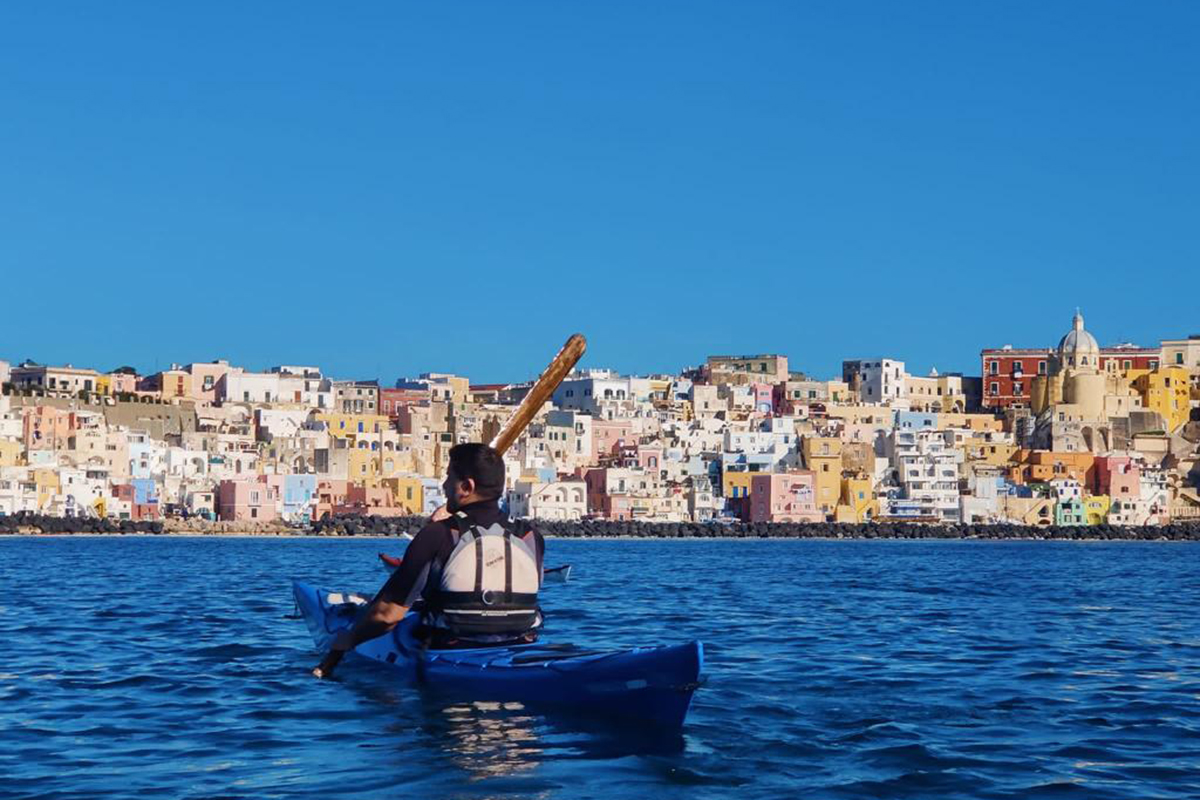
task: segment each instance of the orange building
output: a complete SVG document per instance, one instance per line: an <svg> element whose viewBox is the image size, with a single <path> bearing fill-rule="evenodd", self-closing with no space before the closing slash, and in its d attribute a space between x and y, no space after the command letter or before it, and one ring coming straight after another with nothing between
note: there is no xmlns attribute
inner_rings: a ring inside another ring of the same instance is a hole
<svg viewBox="0 0 1200 800"><path fill-rule="evenodd" d="M1009 479L1016 484L1044 483L1057 478L1068 478L1076 480L1086 486L1092 486L1094 477L1095 459L1090 453L1059 452L1036 450L1018 450L1012 457L1012 465L1009 469Z"/></svg>

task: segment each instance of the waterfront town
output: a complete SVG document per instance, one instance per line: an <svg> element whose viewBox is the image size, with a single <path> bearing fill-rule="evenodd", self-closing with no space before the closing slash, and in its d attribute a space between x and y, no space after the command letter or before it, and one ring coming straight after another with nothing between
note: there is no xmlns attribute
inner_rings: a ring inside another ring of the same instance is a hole
<svg viewBox="0 0 1200 800"><path fill-rule="evenodd" d="M987 347L980 352L980 374L912 374L898 355L848 359L835 379L815 378L794 370L786 354L714 355L677 375L624 376L603 368L571 373L506 456L508 484L504 501L513 515L545 520L627 520L681 522L1005 523L1024 526L1156 525L1200 519L1200 334L1161 340L1157 346L1099 345L1077 311L1056 347ZM178 365L147 376L125 366L112 371L0 361L0 513L134 520L197 519L304 526L328 515L426 516L443 503L441 485L449 449L459 442L489 441L531 384L473 384L467 376L433 373L393 381L333 379L315 365L280 365L259 373L219 360Z"/></svg>

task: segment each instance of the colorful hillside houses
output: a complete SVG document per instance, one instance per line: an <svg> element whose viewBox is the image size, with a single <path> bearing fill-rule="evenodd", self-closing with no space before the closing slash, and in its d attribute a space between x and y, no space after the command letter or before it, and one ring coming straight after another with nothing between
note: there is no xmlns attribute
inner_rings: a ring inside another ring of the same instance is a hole
<svg viewBox="0 0 1200 800"><path fill-rule="evenodd" d="M568 376L506 455L504 503L512 514L562 520L866 522L904 520L933 524L1006 522L1030 526L1150 525L1200 518L1200 335L1164 338L1158 346L1103 344L1078 310L1063 331L1048 322L1045 341L980 350L980 375L949 373L890 353L845 359L839 376L810 376L785 354L714 355L676 374L627 375L590 366ZM0 514L27 512L149 520L183 514L296 526L335 513L431 515L444 501L441 485L453 446L492 438L530 388L531 382L472 384L465 376L434 372L390 380L333 378L317 365L242 366L221 359L179 364L144 375L128 365L105 371L76 366L0 361Z"/></svg>

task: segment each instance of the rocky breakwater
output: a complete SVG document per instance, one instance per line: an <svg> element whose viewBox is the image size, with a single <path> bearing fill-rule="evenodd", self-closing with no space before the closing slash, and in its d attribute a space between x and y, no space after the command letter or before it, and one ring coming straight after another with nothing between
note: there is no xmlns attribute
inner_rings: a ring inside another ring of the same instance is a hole
<svg viewBox="0 0 1200 800"><path fill-rule="evenodd" d="M595 520L574 522L540 521L535 524L546 535L570 538L605 537L678 538L791 538L814 539L974 539L997 540L1177 540L1200 541L1200 523L1177 523L1155 526L1048 526L1036 527L1005 524L950 524L942 525L887 522L856 524L838 523L684 523Z"/></svg>
<svg viewBox="0 0 1200 800"><path fill-rule="evenodd" d="M311 534L327 536L397 536L416 533L428 522L428 518L421 516L405 516L393 517L355 514L331 515L327 513L312 523L308 530Z"/></svg>
<svg viewBox="0 0 1200 800"><path fill-rule="evenodd" d="M1177 523L1155 526L1024 526L1008 524L952 524L942 525L889 522L856 524L840 523L688 523L596 520L574 521L540 520L534 523L544 535L568 538L779 538L817 539L972 539L995 540L1133 540L1156 541L1163 540L1200 541L1200 523ZM331 536L396 536L416 533L429 519L420 516L382 517L363 515L326 516L311 524L310 533Z"/></svg>
<svg viewBox="0 0 1200 800"><path fill-rule="evenodd" d="M116 520L105 518L58 517L26 512L19 512L13 515L0 516L0 534L160 534L164 532L164 523L159 521L148 521Z"/></svg>
<svg viewBox="0 0 1200 800"><path fill-rule="evenodd" d="M955 524L941 525L889 522L856 524L842 523L705 523L593 520L577 521L539 520L534 523L545 535L567 538L713 538L886 539L1071 540L1200 541L1200 522L1180 522L1154 526L1024 526L1008 524ZM367 536L394 537L418 532L429 520L422 516L385 517L368 515L327 515L302 527L279 521L210 521L198 518L150 521L74 518L64 518L22 512L0 518L0 534L122 534Z"/></svg>
<svg viewBox="0 0 1200 800"><path fill-rule="evenodd" d="M304 529L279 521L266 522L248 521L211 521L200 518L155 520L117 520L106 518L60 517L24 512L0 517L0 535L35 534L167 534L182 535L283 535L305 533Z"/></svg>

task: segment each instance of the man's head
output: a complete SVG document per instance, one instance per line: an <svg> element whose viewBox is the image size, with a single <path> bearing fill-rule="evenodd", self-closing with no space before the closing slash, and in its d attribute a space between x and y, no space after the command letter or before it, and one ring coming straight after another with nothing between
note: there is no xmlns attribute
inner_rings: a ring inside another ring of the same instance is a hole
<svg viewBox="0 0 1200 800"><path fill-rule="evenodd" d="M503 460L492 448L485 444L471 443L457 445L450 450L447 476L443 486L447 499L446 506L448 511L455 512L462 506L474 502L498 499L503 492L505 485L505 472Z"/></svg>

